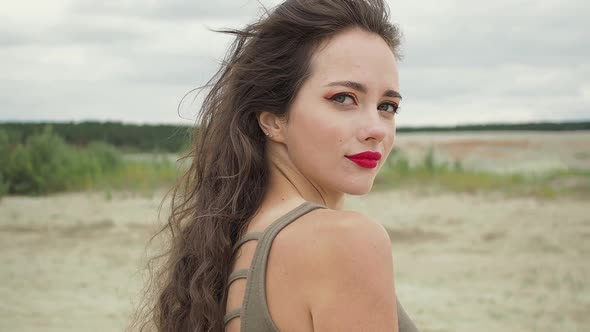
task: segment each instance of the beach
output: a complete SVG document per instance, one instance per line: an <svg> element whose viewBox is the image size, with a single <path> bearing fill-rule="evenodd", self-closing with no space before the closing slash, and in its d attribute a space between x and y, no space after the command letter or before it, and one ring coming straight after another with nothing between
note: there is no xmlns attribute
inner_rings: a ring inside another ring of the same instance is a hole
<svg viewBox="0 0 590 332"><path fill-rule="evenodd" d="M447 331L587 331L590 324L590 207L587 199L571 197L538 198L509 196L499 192L465 193L418 187L374 192L364 196L349 196L345 208L365 213L385 226L391 237L398 299L423 332ZM165 222L168 208L165 203L158 218L159 207L165 191L160 190L148 193L118 191L110 192L71 192L38 197L8 196L0 199L0 331L123 331L141 294L146 260L151 254L146 247L150 236ZM503 164L520 169L535 156L545 161L543 168L585 165L589 162L587 146L577 142L586 141L588 135L584 134L573 140L568 136L544 136L537 141L526 136L508 138L504 136L437 139L437 144L457 149L461 145L448 142L467 141L503 142L504 154L491 158L488 151L500 151L496 143L481 143L463 157L469 167L482 163L491 168L490 163L480 161L486 156L496 161L496 170L505 171ZM401 147L417 156L432 144L428 135L417 134L398 139ZM547 144L557 141L560 137L562 144L551 149ZM529 143L505 143L521 140Z"/></svg>

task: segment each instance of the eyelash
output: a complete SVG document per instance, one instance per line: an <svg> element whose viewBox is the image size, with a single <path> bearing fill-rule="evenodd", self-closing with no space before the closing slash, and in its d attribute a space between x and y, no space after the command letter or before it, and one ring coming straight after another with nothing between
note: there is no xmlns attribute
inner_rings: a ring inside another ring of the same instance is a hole
<svg viewBox="0 0 590 332"><path fill-rule="evenodd" d="M357 101L354 95L347 93L339 93L335 95L331 97L330 96L330 100L340 104L343 104L335 101L335 98L342 96L344 96L352 98L354 101L356 105ZM386 112L392 114L396 114L398 113L400 108L398 104L396 103L391 102L387 102L379 105L379 106L383 105L387 105L392 106L394 110L393 112L385 111Z"/></svg>

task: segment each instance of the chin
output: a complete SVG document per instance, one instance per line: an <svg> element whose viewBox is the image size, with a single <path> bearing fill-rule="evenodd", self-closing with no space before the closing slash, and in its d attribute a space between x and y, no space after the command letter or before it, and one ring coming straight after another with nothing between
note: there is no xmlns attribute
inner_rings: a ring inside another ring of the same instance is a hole
<svg viewBox="0 0 590 332"><path fill-rule="evenodd" d="M360 195L364 195L370 192L372 188L373 183L372 182L367 184L361 185L351 185L346 188L343 190L346 194L358 196Z"/></svg>

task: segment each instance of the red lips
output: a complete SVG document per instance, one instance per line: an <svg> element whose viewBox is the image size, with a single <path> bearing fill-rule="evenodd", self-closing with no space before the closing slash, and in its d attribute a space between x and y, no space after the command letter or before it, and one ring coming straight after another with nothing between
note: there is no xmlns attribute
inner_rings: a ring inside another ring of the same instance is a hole
<svg viewBox="0 0 590 332"><path fill-rule="evenodd" d="M377 152L367 151L365 151L354 155L346 156L346 157L360 166L366 168L374 168L377 166L378 162L381 158L381 154Z"/></svg>

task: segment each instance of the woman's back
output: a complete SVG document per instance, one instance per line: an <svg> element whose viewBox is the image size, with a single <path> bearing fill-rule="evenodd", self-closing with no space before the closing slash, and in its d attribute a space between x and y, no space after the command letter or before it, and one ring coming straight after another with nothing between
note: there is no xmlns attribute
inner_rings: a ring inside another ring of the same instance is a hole
<svg viewBox="0 0 590 332"><path fill-rule="evenodd" d="M387 276L388 272L380 273L388 266L379 266L368 271L362 271L366 261L377 261L370 257L376 254L374 246L379 239L367 243L363 252L346 243L336 244L338 252L333 252L335 241L346 241L336 236L356 226L355 238L364 238L359 233L367 233L354 222L350 223L350 218L363 218L360 214L347 211L334 211L310 202L301 202L295 208L290 204L264 211L255 216L241 242L236 245L236 257L231 276L237 279L230 284L226 309L226 331L320 331L326 326L340 330L394 330L383 323L394 319L392 305L395 301L392 282L389 288L391 296L382 293L383 289L371 297L372 283L378 283L379 274ZM405 326L404 332L416 330L400 306L398 312L400 327ZM323 260L335 258L336 263L342 263L341 253L355 250L343 265L348 266L343 269ZM343 286L341 282L350 280L345 272L347 268L360 269L360 273L352 273L354 285ZM380 225L369 226L379 232L383 230ZM334 302L334 296L341 297L342 301ZM348 319L362 325L356 327ZM365 257L362 262L354 258ZM336 287L328 286L323 282L327 282ZM330 292L338 287L340 291ZM364 280L357 277L365 275ZM369 224L364 220L364 226Z"/></svg>

